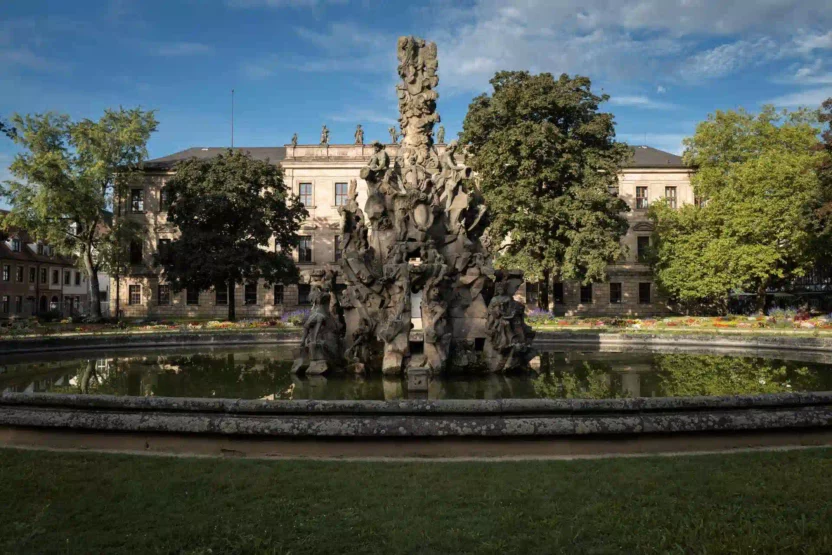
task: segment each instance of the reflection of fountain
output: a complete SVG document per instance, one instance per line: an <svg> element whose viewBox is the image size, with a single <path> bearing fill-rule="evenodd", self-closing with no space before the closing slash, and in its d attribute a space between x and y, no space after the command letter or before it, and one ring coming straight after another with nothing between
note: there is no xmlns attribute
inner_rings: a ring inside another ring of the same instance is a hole
<svg viewBox="0 0 832 555"><path fill-rule="evenodd" d="M408 390L427 392L431 376L450 367L493 372L526 369L535 352L531 345L534 334L524 321L524 306L513 298L522 281L522 273L495 271L482 238L489 217L480 192L470 181L472 169L456 161L456 140L440 151L433 144L433 125L440 120L436 111L438 58L435 44L413 37L400 37L397 46L401 83L397 85L402 140L393 160L380 142L373 143L374 154L359 174L367 183L368 197L362 209L357 203L357 181L350 184L346 202L341 208L342 257L338 265L312 274L312 312L304 324L303 338L293 370L313 374L334 370L364 371L380 357L382 373L391 376L407 373Z"/></svg>

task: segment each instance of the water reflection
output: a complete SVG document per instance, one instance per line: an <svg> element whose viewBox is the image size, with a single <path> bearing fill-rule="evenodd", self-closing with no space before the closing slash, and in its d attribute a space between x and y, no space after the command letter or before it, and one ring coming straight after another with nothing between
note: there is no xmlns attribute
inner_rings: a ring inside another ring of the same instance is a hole
<svg viewBox="0 0 832 555"><path fill-rule="evenodd" d="M0 391L128 395L134 396L211 397L255 399L391 399L413 398L419 395L408 392L404 380L377 375L357 376L340 374L307 378L290 374L291 356L287 348L220 350L200 353L176 352L58 360L0 365ZM753 357L682 353L620 352L595 352L576 349L542 353L536 364L538 371L521 375L451 375L433 379L425 397L433 399L569 398L597 398L720 395L832 390L832 364Z"/></svg>

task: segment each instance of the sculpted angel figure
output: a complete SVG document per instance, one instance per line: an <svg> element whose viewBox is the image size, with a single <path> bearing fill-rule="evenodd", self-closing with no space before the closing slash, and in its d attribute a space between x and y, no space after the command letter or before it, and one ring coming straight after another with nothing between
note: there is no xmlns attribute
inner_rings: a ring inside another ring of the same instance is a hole
<svg viewBox="0 0 832 555"><path fill-rule="evenodd" d="M321 133L320 144L324 145L329 143L329 137L330 133L326 125L323 125L322 128Z"/></svg>
<svg viewBox="0 0 832 555"><path fill-rule="evenodd" d="M358 124L355 131L354 136L355 140L355 144L362 145L363 145L364 141L364 133L361 124Z"/></svg>

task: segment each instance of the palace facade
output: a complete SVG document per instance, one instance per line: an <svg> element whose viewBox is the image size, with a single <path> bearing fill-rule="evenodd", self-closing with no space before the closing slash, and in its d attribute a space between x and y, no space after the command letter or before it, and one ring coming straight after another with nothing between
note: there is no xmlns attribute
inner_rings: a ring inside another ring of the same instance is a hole
<svg viewBox="0 0 832 555"><path fill-rule="evenodd" d="M238 286L236 290L236 311L239 318L272 317L308 304L310 271L334 264L340 257L339 241L340 219L337 208L346 201L350 179L358 180L358 204L363 207L367 193L367 185L359 176L359 172L373 154L371 145L322 145L240 148L255 158L278 164L283 168L285 182L306 206L309 216L300 228L301 242L294 254L302 275L300 284L266 287L263 283ZM551 300L555 314L615 315L650 316L670 313L667 302L652 282L651 271L644 258L650 244L653 227L646 215L649 204L666 199L673 206L694 202L689 169L683 166L681 157L646 146L635 146L631 160L619 175L619 195L632 209L627 215L630 226L622 241L627 248L627 256L608 268L609 282L584 285L574 282L556 282ZM191 158L212 158L228 149L196 147L145 162L143 184L133 188L121 209L121 213L142 223L148 229L144 242L131 245L131 272L118 283L120 309L126 317L172 318L176 317L223 318L227 313L227 293L213 291L185 291L175 294L165 282L158 262L167 242L176 237L176 230L166 222L165 182L172 176L178 162ZM537 284L529 283L519 291L531 308L537 304ZM385 147L391 158L395 157L399 145L391 144ZM436 148L441 152L446 145L440 144Z"/></svg>

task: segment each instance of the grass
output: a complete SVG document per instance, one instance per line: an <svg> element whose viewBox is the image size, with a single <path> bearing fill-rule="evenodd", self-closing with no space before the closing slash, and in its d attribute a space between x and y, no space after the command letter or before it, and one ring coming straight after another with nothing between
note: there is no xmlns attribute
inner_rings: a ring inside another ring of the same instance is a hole
<svg viewBox="0 0 832 555"><path fill-rule="evenodd" d="M0 553L500 553L832 553L832 448L798 451L655 458L533 462L388 463L226 460L0 450Z"/></svg>

